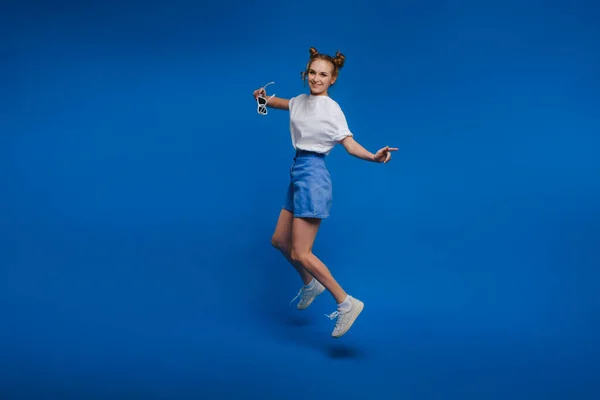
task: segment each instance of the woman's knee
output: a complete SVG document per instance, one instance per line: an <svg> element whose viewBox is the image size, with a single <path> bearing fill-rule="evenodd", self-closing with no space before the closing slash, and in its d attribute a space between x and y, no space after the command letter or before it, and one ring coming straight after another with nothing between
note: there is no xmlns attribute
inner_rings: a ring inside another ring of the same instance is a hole
<svg viewBox="0 0 600 400"><path fill-rule="evenodd" d="M310 256L310 251L299 250L294 248L292 248L290 254L290 258L291 258L293 262L297 263L303 266L308 266L308 259Z"/></svg>
<svg viewBox="0 0 600 400"><path fill-rule="evenodd" d="M289 252L291 245L288 240L286 240L283 238L277 235L273 235L271 239L271 243L273 247L283 252Z"/></svg>

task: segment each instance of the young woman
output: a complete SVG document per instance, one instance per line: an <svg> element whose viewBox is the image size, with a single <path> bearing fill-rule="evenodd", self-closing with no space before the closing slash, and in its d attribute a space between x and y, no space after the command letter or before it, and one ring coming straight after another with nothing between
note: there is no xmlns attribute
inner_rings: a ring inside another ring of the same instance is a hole
<svg viewBox="0 0 600 400"><path fill-rule="evenodd" d="M312 252L313 243L322 220L328 217L332 203L332 182L324 160L336 144L340 143L350 155L372 162L387 163L391 158L391 152L398 150L387 146L372 154L355 141L340 106L328 94L329 87L334 84L345 61L345 56L338 51L334 57L320 53L311 46L309 61L301 75L303 80L309 84L310 94L302 94L289 99L267 96L264 87L253 92L255 100L268 98L267 107L289 111L292 144L296 152L290 171L290 182L285 203L282 208L271 243L284 255L300 276L304 284L295 299L300 297L297 309L306 309L326 288L337 303L337 311L329 315L330 319L338 318L332 336L338 338L347 332L364 308L363 302L347 294L334 278L327 267Z"/></svg>

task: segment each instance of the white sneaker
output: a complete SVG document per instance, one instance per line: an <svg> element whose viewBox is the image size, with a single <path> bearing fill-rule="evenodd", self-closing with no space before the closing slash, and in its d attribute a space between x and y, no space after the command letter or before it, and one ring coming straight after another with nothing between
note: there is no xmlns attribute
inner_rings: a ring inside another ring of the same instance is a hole
<svg viewBox="0 0 600 400"><path fill-rule="evenodd" d="M326 289L320 282L314 279L314 283L312 287L303 286L298 293L294 299L289 303L291 304L299 297L301 297L297 305L298 309L302 310L308 307L314 300L314 299Z"/></svg>
<svg viewBox="0 0 600 400"><path fill-rule="evenodd" d="M348 331L364 308L364 303L359 300L354 298L350 296L351 306L351 310L344 312L340 311L339 309L331 314L324 314L332 320L338 318L334 329L332 333L332 337L337 338L341 337Z"/></svg>

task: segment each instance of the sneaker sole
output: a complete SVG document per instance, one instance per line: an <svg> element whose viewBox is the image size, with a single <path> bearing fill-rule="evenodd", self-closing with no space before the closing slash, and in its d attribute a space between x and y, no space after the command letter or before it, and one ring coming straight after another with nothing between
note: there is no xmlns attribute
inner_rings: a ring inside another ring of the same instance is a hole
<svg viewBox="0 0 600 400"><path fill-rule="evenodd" d="M332 334L332 337L337 339L346 334L353 325L359 315L360 315L364 308L364 303L362 302L358 302L356 311L354 313L352 318L350 322L345 330L337 334Z"/></svg>

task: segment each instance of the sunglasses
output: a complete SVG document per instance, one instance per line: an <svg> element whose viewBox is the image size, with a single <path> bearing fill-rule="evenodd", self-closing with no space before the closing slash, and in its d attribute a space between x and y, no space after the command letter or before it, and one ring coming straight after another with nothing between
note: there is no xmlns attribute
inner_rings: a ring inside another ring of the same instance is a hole
<svg viewBox="0 0 600 400"><path fill-rule="evenodd" d="M257 98L257 112L261 115L267 115L268 111L267 110L267 104L270 99L276 95L274 94L267 98L266 98L261 95L260 94ZM265 88L269 85L275 83L273 82L270 82L261 88L266 92Z"/></svg>

